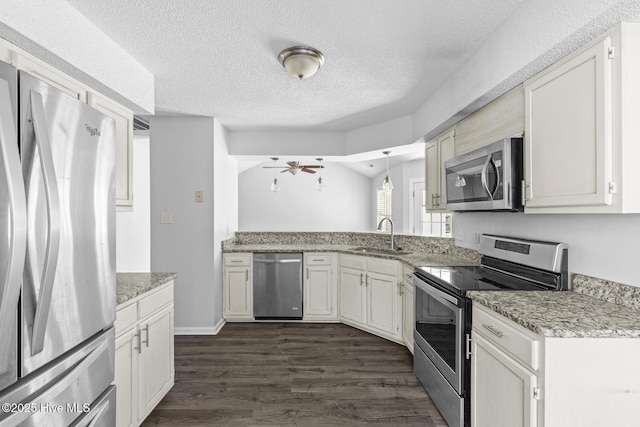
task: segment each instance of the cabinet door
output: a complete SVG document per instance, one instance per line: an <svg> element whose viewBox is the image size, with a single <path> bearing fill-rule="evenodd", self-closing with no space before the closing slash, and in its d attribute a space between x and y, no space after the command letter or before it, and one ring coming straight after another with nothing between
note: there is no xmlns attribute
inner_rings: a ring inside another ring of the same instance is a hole
<svg viewBox="0 0 640 427"><path fill-rule="evenodd" d="M413 337L414 325L414 292L411 286L404 285L403 292L403 339L405 344L413 354L414 339Z"/></svg>
<svg viewBox="0 0 640 427"><path fill-rule="evenodd" d="M143 420L154 408L174 383L174 353L173 330L173 304L157 314L141 322L138 332L141 336L141 351L139 355L139 421Z"/></svg>
<svg viewBox="0 0 640 427"><path fill-rule="evenodd" d="M116 205L123 210L132 209L133 205L133 173L132 169L133 123L133 112L117 103L95 93L88 93L88 104L115 120L116 152Z"/></svg>
<svg viewBox="0 0 640 427"><path fill-rule="evenodd" d="M224 286L225 296L224 313L225 317L253 317L253 306L250 268L246 267L226 267L225 271Z"/></svg>
<svg viewBox="0 0 640 427"><path fill-rule="evenodd" d="M526 208L574 206L599 206L612 204L612 191L609 186L612 181L612 60L608 58L612 40L608 37L601 42L577 54L546 72L524 83L525 99L525 176L527 187Z"/></svg>
<svg viewBox="0 0 640 427"><path fill-rule="evenodd" d="M365 312L364 307L365 301L364 286L364 271L345 268L341 268L340 273L340 317L357 323L363 325L365 324Z"/></svg>
<svg viewBox="0 0 640 427"><path fill-rule="evenodd" d="M444 165L445 161L451 159L454 155L455 146L454 129L427 143L425 147L426 185L426 196L427 200L425 205L427 210L442 210L446 209L446 173Z"/></svg>
<svg viewBox="0 0 640 427"><path fill-rule="evenodd" d="M328 318L335 317L334 304L333 304L335 292L333 284L333 272L331 266L312 266L306 266L305 272L304 293L304 314L305 318Z"/></svg>
<svg viewBox="0 0 640 427"><path fill-rule="evenodd" d="M137 426L137 396L138 388L137 383L138 379L137 377L139 340L138 330L134 328L118 337L115 342L115 377L114 382L117 388L116 395L116 425L119 427Z"/></svg>
<svg viewBox="0 0 640 427"><path fill-rule="evenodd" d="M367 305L367 325L385 336L391 336L397 339L401 340L401 332L400 328L398 304L400 302L399 295L400 284L399 284L396 276L390 276L368 272L366 279Z"/></svg>
<svg viewBox="0 0 640 427"><path fill-rule="evenodd" d="M445 210L447 201L446 198L446 171L444 162L454 157L455 150L454 137L454 130L452 130L438 139L439 151L439 176L438 185L439 191L437 201L437 208L441 210Z"/></svg>
<svg viewBox="0 0 640 427"><path fill-rule="evenodd" d="M472 343L471 368L471 425L475 427L503 427L537 426L537 401L534 397L534 390L537 386L537 376L531 372L474 331Z"/></svg>

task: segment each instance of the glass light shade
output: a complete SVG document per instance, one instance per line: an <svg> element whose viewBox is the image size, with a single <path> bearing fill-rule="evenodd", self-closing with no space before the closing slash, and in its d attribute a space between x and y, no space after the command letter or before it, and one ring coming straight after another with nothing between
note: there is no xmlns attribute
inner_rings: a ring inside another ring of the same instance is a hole
<svg viewBox="0 0 640 427"><path fill-rule="evenodd" d="M297 55L292 55L285 59L284 64L285 69L291 74L298 77L300 79L308 78L314 75L320 67L320 62L315 58L306 54L295 54Z"/></svg>
<svg viewBox="0 0 640 427"><path fill-rule="evenodd" d="M385 191L389 191L393 189L394 188L393 184L389 175L386 175L383 181L382 186L381 188Z"/></svg>
<svg viewBox="0 0 640 427"><path fill-rule="evenodd" d="M322 177L319 177L316 183L316 190L318 191L322 191L325 185L323 180Z"/></svg>
<svg viewBox="0 0 640 427"><path fill-rule="evenodd" d="M271 185L271 191L274 192L278 192L280 189L277 178L274 178L274 179Z"/></svg>

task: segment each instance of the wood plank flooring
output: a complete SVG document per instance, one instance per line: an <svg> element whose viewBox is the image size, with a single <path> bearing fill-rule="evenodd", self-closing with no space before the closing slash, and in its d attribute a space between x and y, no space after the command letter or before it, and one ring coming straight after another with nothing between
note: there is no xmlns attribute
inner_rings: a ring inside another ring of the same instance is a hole
<svg viewBox="0 0 640 427"><path fill-rule="evenodd" d="M175 336L175 386L145 421L143 426L359 426L364 425L446 427L446 423L412 372L412 354L404 347L343 324L277 323L227 323L217 336Z"/></svg>

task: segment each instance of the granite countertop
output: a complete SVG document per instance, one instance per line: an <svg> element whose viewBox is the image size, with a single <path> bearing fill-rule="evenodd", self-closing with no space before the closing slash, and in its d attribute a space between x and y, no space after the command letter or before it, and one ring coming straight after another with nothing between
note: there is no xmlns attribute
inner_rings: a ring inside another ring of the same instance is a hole
<svg viewBox="0 0 640 427"><path fill-rule="evenodd" d="M386 259L397 260L413 268L421 266L430 266L434 267L445 266L456 266L477 265L479 261L471 259L467 259L448 254L432 253L421 251L408 251L403 253L397 254L382 252L376 252L357 250L361 246L347 245L323 244L268 244L234 244L226 245L223 251L227 253L240 252L250 252L254 253L263 252L281 253L302 252L334 252Z"/></svg>
<svg viewBox="0 0 640 427"><path fill-rule="evenodd" d="M116 273L116 302L118 306L134 298L169 282L177 277L177 273Z"/></svg>
<svg viewBox="0 0 640 427"><path fill-rule="evenodd" d="M475 303L479 303L523 326L532 331L546 337L581 338L616 338L620 337L635 338L640 338L640 312L630 307L613 303L595 296L573 291L561 292L529 291L472 291L467 294Z"/></svg>

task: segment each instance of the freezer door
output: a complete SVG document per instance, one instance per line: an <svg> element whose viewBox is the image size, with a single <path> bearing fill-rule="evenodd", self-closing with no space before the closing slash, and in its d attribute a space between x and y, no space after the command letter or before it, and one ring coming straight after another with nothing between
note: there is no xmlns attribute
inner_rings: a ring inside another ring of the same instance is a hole
<svg viewBox="0 0 640 427"><path fill-rule="evenodd" d="M0 395L0 400L3 404L3 410L0 414L0 427L47 427L68 426L83 419L93 412L92 418L100 420L99 413L109 412L109 406L114 407L116 402L103 405L102 397L114 378L115 354L115 336L114 327L95 337L76 349L27 379L18 383ZM116 425L112 424L98 424L99 425Z"/></svg>
<svg viewBox="0 0 640 427"><path fill-rule="evenodd" d="M19 72L20 100L20 143L27 204L28 238L21 301L21 376L25 376L108 327L115 319L115 149L113 120L24 72Z"/></svg>
<svg viewBox="0 0 640 427"><path fill-rule="evenodd" d="M6 64L0 62L0 344L0 391L17 380L17 322L18 301L24 264L27 233L26 202L18 148L17 129L17 70Z"/></svg>

